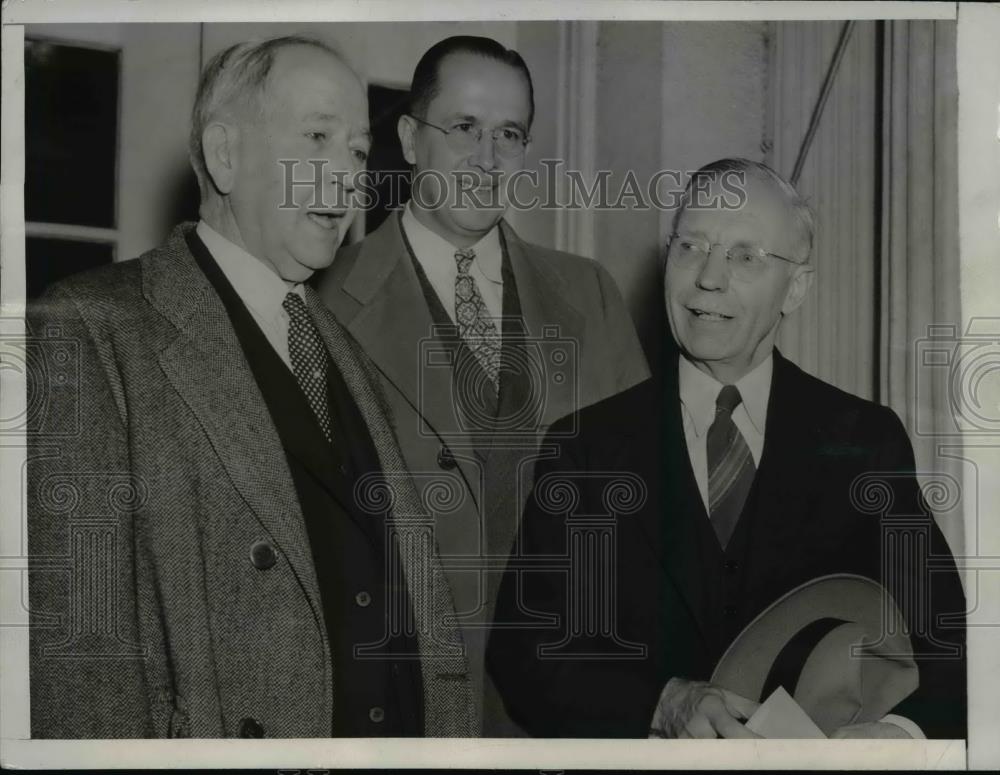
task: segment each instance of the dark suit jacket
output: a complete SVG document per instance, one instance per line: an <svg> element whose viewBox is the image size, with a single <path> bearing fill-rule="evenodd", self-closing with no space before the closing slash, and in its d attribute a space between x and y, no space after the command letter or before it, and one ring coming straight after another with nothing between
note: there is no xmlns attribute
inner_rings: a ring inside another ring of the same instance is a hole
<svg viewBox="0 0 1000 775"><path fill-rule="evenodd" d="M510 516L511 528L506 546L492 557L493 566L502 568L528 491L538 447L549 425L562 416L638 383L650 374L631 319L613 279L597 261L525 243L503 220L500 225L516 287L530 351L538 360L541 382L535 386L540 403L539 422L529 431L504 438L523 452L523 465L509 476L510 484L500 502L484 502L489 460L482 455L482 440L463 423L456 408L451 366L430 359L438 348L432 329L433 319L401 232L399 215L392 216L362 242L341 249L332 267L316 277L318 293L375 364L391 407L403 455L427 501L436 507L435 529L462 622L477 689L481 689L486 630L493 603L480 579L481 558L486 558L487 515ZM500 718L495 725L488 720L486 734L515 734ZM565 360L552 360L556 350L567 355Z"/></svg>
<svg viewBox="0 0 1000 775"><path fill-rule="evenodd" d="M773 601L806 580L837 572L861 574L885 583L915 631L911 636L920 670L920 688L895 710L917 722L929 737L965 737L964 595L952 558L918 491L911 445L893 411L855 397L808 375L776 353L761 462L737 529L746 551L716 563L704 549L703 530L710 529L686 450L675 367L662 384L651 380L580 412L578 437L563 443L559 457L541 461L497 607L497 615L535 625L492 632L487 664L513 718L536 736L645 737L661 690L671 676L707 681L731 638ZM570 599L566 559L570 544L584 545L597 529L594 515L606 514L614 536L582 571ZM614 601L609 626L601 628L578 613L593 609L595 599ZM916 536L914 557L899 548L909 542L885 541L882 534ZM924 562L933 568L929 597L920 569ZM720 600L718 579L728 580L733 596ZM905 570L889 578L881 570L896 563ZM514 566L551 568L514 573Z"/></svg>
<svg viewBox="0 0 1000 775"><path fill-rule="evenodd" d="M30 309L29 320L40 353L63 347L62 369L36 388L45 400L29 426L28 509L31 622L31 731L33 737L326 737L339 730L378 730L378 714L334 680L344 664L334 665L314 558L300 500L321 506L346 497L330 490L320 457L285 448L223 302L193 258L184 236L191 226L177 228L166 244L139 258L75 277L57 286ZM383 512L341 504L339 534L357 555L338 572L337 628L345 644L377 643L385 633L383 517L420 516L419 504L395 441L372 367L311 290L306 304L373 440L381 469L395 496ZM468 675L461 659L439 658L415 665L418 682L423 674L426 734L469 733ZM440 573L410 591L439 616L454 615ZM404 695L413 682L403 675L393 687ZM288 461L311 485L298 489ZM434 633L444 642L457 636L444 625ZM357 715L347 725L333 722L348 713ZM365 567L363 578L349 571Z"/></svg>

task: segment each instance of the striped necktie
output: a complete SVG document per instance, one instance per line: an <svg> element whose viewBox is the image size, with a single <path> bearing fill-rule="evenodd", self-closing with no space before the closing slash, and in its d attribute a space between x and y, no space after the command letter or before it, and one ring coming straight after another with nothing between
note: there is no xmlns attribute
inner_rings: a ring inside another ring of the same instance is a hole
<svg viewBox="0 0 1000 775"><path fill-rule="evenodd" d="M742 400L740 393L734 385L726 385L721 389L716 402L715 418L708 431L706 443L707 447L709 516L719 541L723 548L727 546L743 508L744 503L753 483L756 469L751 452L744 438L732 419L732 413Z"/></svg>
<svg viewBox="0 0 1000 775"><path fill-rule="evenodd" d="M470 247L456 250L454 255L458 270L455 282L455 315L460 335L492 382L495 392L499 387L499 376L501 361L501 339L496 324L490 315L474 278L468 273L476 253Z"/></svg>
<svg viewBox="0 0 1000 775"><path fill-rule="evenodd" d="M332 443L332 436L327 385L327 374L329 366L329 357L320 334L313 321L301 296L293 292L288 292L282 304L289 317L288 347L294 374L309 404L326 439Z"/></svg>

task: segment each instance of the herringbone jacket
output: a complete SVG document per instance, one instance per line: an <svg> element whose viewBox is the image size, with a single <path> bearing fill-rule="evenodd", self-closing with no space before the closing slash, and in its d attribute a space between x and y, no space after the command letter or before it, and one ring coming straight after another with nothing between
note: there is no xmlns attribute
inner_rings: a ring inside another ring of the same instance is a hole
<svg viewBox="0 0 1000 775"><path fill-rule="evenodd" d="M138 258L70 279L54 288L28 312L29 333L41 364L28 388L30 403L28 501L31 632L31 734L35 738L222 737L243 734L249 718L269 737L321 737L330 735L333 702L331 657L313 561L297 495L276 430L221 301L191 255L184 237L191 224L176 228L164 245ZM432 542L428 551L417 549L424 511L401 458L389 414L367 358L309 290L307 305L370 431L384 476L365 497L402 531L417 530L398 543L422 655L425 735L477 735L460 635L449 622L454 606ZM274 563L256 563L252 551L264 541L274 552Z"/></svg>

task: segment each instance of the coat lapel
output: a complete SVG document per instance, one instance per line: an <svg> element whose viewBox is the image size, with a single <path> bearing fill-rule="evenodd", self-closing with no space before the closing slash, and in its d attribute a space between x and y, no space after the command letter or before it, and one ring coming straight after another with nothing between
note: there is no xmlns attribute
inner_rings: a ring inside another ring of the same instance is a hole
<svg viewBox="0 0 1000 775"><path fill-rule="evenodd" d="M342 287L359 305L345 317L335 308L335 313L383 375L417 411L428 429L444 437L453 436L460 431L451 400L451 370L434 335L433 322L400 232L399 217L390 218L373 234L362 243L356 260Z"/></svg>
<svg viewBox="0 0 1000 775"><path fill-rule="evenodd" d="M344 385L350 393L362 422L364 422L364 404L375 400L376 391L361 395L356 388L358 382L377 378L365 372L345 333L314 290L307 286L306 291L307 306L334 365L340 374ZM341 492L339 487L336 496L351 517L377 547L384 541L384 523L381 512L367 508L363 498L359 498L356 492L350 491ZM379 410L388 414L388 408L378 401ZM370 436L372 429L366 429ZM371 443L376 444L374 436ZM379 461L371 461L374 465Z"/></svg>
<svg viewBox="0 0 1000 775"><path fill-rule="evenodd" d="M564 279L544 263L531 256L532 247L520 239L506 221L501 221L500 227L515 280L527 339L526 346L534 349L536 355L541 358L542 374L545 381L539 392L542 402L542 423L546 427L579 407L580 343L585 333L585 316L565 300L567 296ZM552 359L553 352L567 349L575 371L568 379L555 379L562 371Z"/></svg>
<svg viewBox="0 0 1000 775"><path fill-rule="evenodd" d="M310 601L318 625L322 631L322 610L309 544L297 496L278 435L243 353L224 306L196 264L183 238L184 227L177 227L166 246L164 260L144 267L143 286L146 299L177 328L177 336L159 352L159 362L168 380L195 415L219 457L235 489L287 559Z"/></svg>
<svg viewBox="0 0 1000 775"><path fill-rule="evenodd" d="M679 594L706 642L709 633L705 619L707 602L705 596L704 571L699 551L698 520L706 521L707 517L690 462L683 426L677 378L676 360L675 365L668 369L657 393L659 411L649 424L648 437L652 439L648 453L644 455L648 480L660 495L651 499L655 507L644 510L642 523L650 539L647 544L656 554L659 565Z"/></svg>
<svg viewBox="0 0 1000 775"><path fill-rule="evenodd" d="M817 474L815 453L821 431L817 424L819 408L811 406L796 368L775 350L772 383L768 404L764 446L752 496L753 517L747 553L748 563L765 570L775 564L785 562L790 552L816 546L818 510L809 506L809 494L822 491L811 484ZM748 583L752 585L761 574L751 574Z"/></svg>
<svg viewBox="0 0 1000 775"><path fill-rule="evenodd" d="M321 279L320 292L338 320L348 331L384 378L414 410L412 417L418 428L399 428L399 434L436 435L444 446L470 444L460 422L453 399L451 352L436 337L432 319L400 230L399 215L389 218L360 244L354 261L343 275L336 261L330 274ZM480 472L475 456L468 450L454 453L469 494L478 509L480 503ZM396 416L396 423L406 419Z"/></svg>

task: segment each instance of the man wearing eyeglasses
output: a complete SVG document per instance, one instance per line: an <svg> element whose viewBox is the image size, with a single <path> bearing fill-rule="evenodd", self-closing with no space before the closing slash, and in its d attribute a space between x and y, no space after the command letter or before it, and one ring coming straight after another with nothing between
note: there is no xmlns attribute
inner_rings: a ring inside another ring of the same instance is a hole
<svg viewBox="0 0 1000 775"><path fill-rule="evenodd" d="M559 456L541 461L520 529L521 558L573 557L572 536L610 510L614 528L607 553L567 574L564 567L505 574L497 606L497 619L520 619L521 627L493 631L487 662L512 717L534 735L584 737L754 737L743 724L759 704L709 683L716 663L738 634L769 605L803 583L833 573L854 573L876 580L892 593L908 622L921 685L886 717L837 729L837 737L965 737L964 595L954 562L915 481L912 447L893 411L848 394L803 372L775 350L781 320L802 303L816 272L810 262L814 217L793 187L764 164L725 158L696 172L676 215L665 267L665 308L677 350L664 380L652 380L581 411L572 422L579 435L563 443ZM866 507L856 487L867 481L890 503L885 516ZM738 203L723 195L736 176L743 194ZM545 616L559 616L558 626L545 628Z"/></svg>
<svg viewBox="0 0 1000 775"><path fill-rule="evenodd" d="M404 156L414 169L412 200L361 243L342 250L318 286L323 298L380 369L403 454L435 517L434 529L468 649L474 695L481 699L484 736L517 735L484 671L484 651L497 588L510 551L541 439L549 424L575 410L633 386L649 375L631 320L612 277L597 262L523 242L504 219L510 177L524 168L534 110L532 77L520 55L487 38L462 36L445 39L428 50L414 69L409 114L400 119L398 128Z"/></svg>

